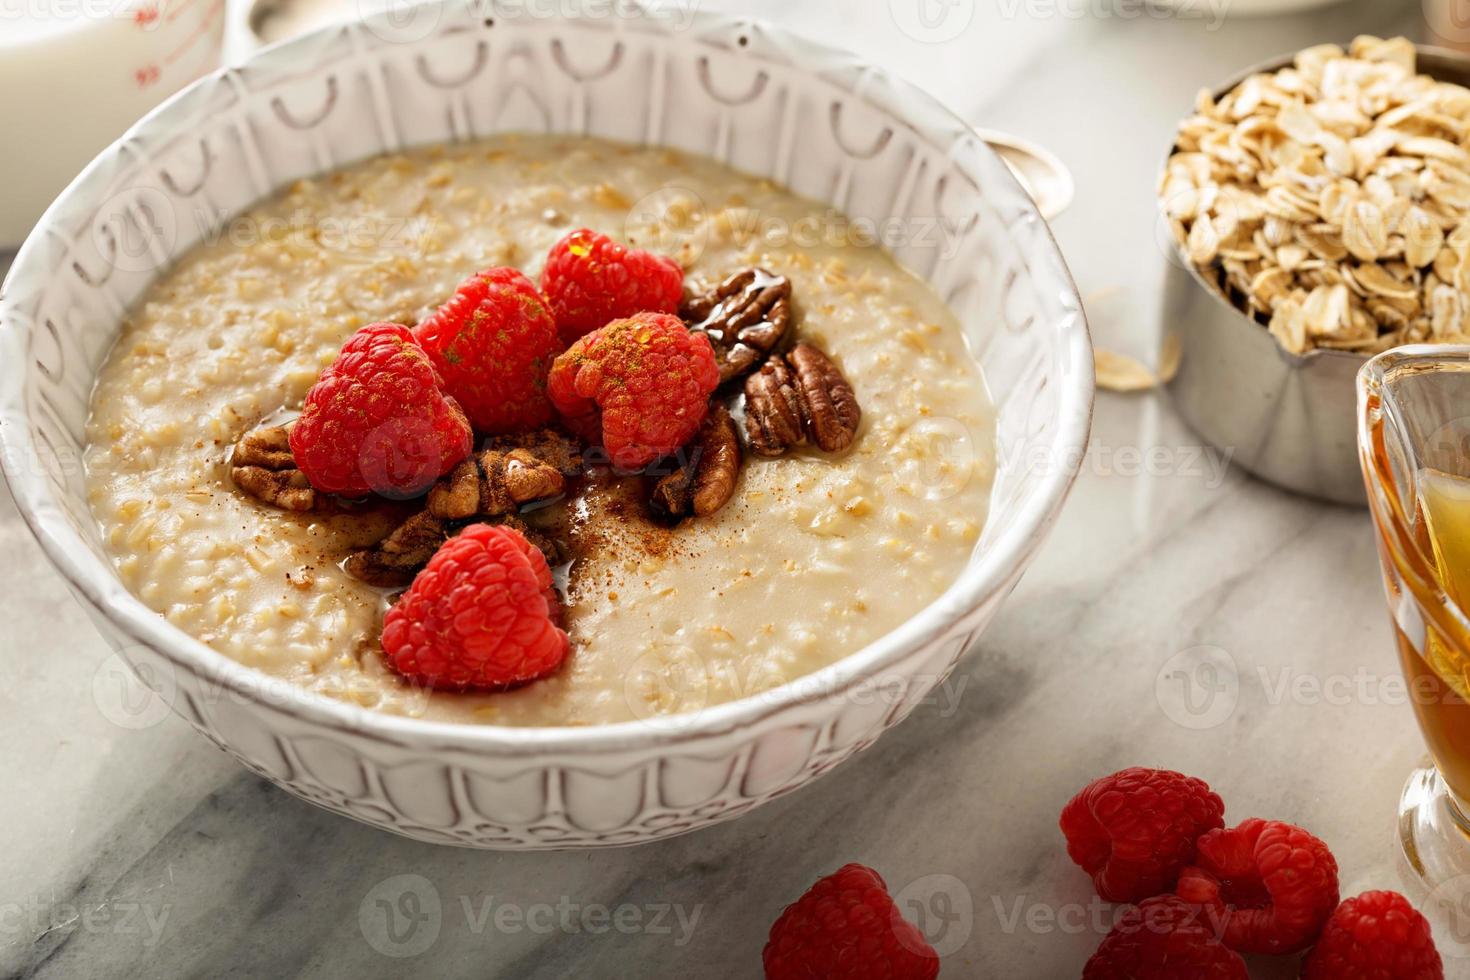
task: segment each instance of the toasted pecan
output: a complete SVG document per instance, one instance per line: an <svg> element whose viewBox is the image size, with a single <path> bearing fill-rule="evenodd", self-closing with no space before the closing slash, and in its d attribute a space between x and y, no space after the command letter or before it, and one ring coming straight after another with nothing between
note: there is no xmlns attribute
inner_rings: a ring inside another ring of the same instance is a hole
<svg viewBox="0 0 1470 980"><path fill-rule="evenodd" d="M794 372L805 412L806 428L813 441L824 451L839 452L850 447L856 435L862 413L852 386L826 354L813 345L804 342L796 344L785 357Z"/></svg>
<svg viewBox="0 0 1470 980"><path fill-rule="evenodd" d="M392 587L408 584L451 534L446 522L427 512L421 512L409 518L374 547L353 553L344 562L343 569L354 578L375 586Z"/></svg>
<svg viewBox="0 0 1470 980"><path fill-rule="evenodd" d="M455 520L511 514L524 504L556 497L565 492L565 479L557 467L540 459L525 449L487 449L463 461L429 490L427 505L429 513L442 519Z"/></svg>
<svg viewBox="0 0 1470 980"><path fill-rule="evenodd" d="M304 474L296 467L289 443L289 429L285 426L269 426L248 431L240 439L230 455L231 478L241 490L265 503L287 510L301 512L312 510L317 504L317 494Z"/></svg>
<svg viewBox="0 0 1470 980"><path fill-rule="evenodd" d="M580 475L583 469L582 446L572 437L550 427L528 432L493 437L484 444L486 449L506 451L519 449L556 468L565 479Z"/></svg>
<svg viewBox="0 0 1470 980"><path fill-rule="evenodd" d="M351 576L370 585L388 588L408 585L445 542L469 523L445 521L425 511L413 515L375 546L354 553L346 559L342 567ZM565 549L549 535L530 526L514 516L502 515L482 522L516 529L555 566L565 560Z"/></svg>
<svg viewBox="0 0 1470 980"><path fill-rule="evenodd" d="M735 273L704 294L687 299L680 311L691 331L705 334L713 346L722 382L741 376L754 369L777 348L788 331L792 320L790 281L761 268L748 268Z"/></svg>
<svg viewBox="0 0 1470 980"><path fill-rule="evenodd" d="M751 450L760 455L771 457L780 456L793 447L806 442L800 392L795 377L783 358L773 356L754 374L747 378L744 386L746 431Z"/></svg>
<svg viewBox="0 0 1470 980"><path fill-rule="evenodd" d="M838 368L822 351L810 343L803 342L795 345L785 356L773 355L745 384L745 416L747 437L753 452L773 458L809 440L826 452L842 452L853 444L862 414L854 390Z"/></svg>
<svg viewBox="0 0 1470 980"><path fill-rule="evenodd" d="M655 516L667 520L676 520L688 515L707 516L716 512L731 498L740 472L742 453L736 425L729 412L722 404L714 403L695 440L685 451L683 463L678 470L661 478L655 485L649 504Z"/></svg>

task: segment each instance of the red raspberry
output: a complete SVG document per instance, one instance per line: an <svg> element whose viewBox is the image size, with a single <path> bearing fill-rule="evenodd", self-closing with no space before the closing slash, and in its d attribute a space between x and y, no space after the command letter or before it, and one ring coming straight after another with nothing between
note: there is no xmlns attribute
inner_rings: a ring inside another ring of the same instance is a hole
<svg viewBox="0 0 1470 980"><path fill-rule="evenodd" d="M294 462L318 491L354 496L375 492L387 497L407 498L419 495L470 453L474 436L462 408L441 390L441 378L407 327L391 322L366 326L354 334L308 392L301 416L291 429L289 439Z"/></svg>
<svg viewBox="0 0 1470 980"><path fill-rule="evenodd" d="M1147 900L1126 911L1084 967L1082 980L1248 980L1247 968L1241 956L1221 944L1197 908L1173 895L1161 895Z"/></svg>
<svg viewBox="0 0 1470 980"><path fill-rule="evenodd" d="M940 959L919 930L903 918L878 873L860 864L849 864L817 882L781 914L772 927L762 955L766 980L933 980L939 973Z"/></svg>
<svg viewBox="0 0 1470 980"><path fill-rule="evenodd" d="M521 551L530 563L536 575L537 583L546 599L551 619L554 625L562 626L560 601L554 586L552 573L544 553L534 545L521 533L510 529L512 533L510 539Z"/></svg>
<svg viewBox="0 0 1470 980"><path fill-rule="evenodd" d="M567 234L550 249L541 282L566 345L592 330L640 312L676 313L682 296L683 271L674 260L645 250L627 248L602 234L583 228Z"/></svg>
<svg viewBox="0 0 1470 980"><path fill-rule="evenodd" d="M546 379L553 360L563 347L546 301L530 280L513 268L492 268L474 275L459 286L453 297L413 331L445 380L445 389L459 401L477 430L492 434L524 431L545 425L552 417L553 409L546 395Z"/></svg>
<svg viewBox="0 0 1470 980"><path fill-rule="evenodd" d="M660 313L643 313L611 323L582 337L555 360L549 380L549 396L570 427L589 441L602 444L616 467L636 470L686 444L695 435L707 412L709 396L719 384L719 372L707 336L690 333L677 317Z"/></svg>
<svg viewBox="0 0 1470 980"><path fill-rule="evenodd" d="M1242 953L1284 954L1302 951L1315 941L1339 900L1337 863L1324 842L1304 830L1282 822L1250 819L1231 829L1212 830L1198 838L1196 865L1182 871L1175 892L1187 901L1200 906L1217 925L1224 944Z"/></svg>
<svg viewBox="0 0 1470 980"><path fill-rule="evenodd" d="M1443 980L1445 975L1442 960L1434 945L1429 922L1402 895L1387 891L1372 891L1343 902L1329 920L1316 945L1304 962L1301 977L1305 980Z"/></svg>
<svg viewBox="0 0 1470 980"><path fill-rule="evenodd" d="M517 531L503 526L472 525L443 545L397 603L385 615L381 646L390 665L408 680L435 688L453 690L502 688L534 680L558 668L569 650L569 636L555 625L556 606L550 571L543 556Z"/></svg>
<svg viewBox="0 0 1470 980"><path fill-rule="evenodd" d="M1170 889L1180 871L1194 859L1196 838L1206 831L1223 826L1223 803L1204 781L1172 771L1132 768L1092 781L1069 802L1061 813L1060 823L1070 857L1091 876L1100 897L1112 902L1137 902Z"/></svg>

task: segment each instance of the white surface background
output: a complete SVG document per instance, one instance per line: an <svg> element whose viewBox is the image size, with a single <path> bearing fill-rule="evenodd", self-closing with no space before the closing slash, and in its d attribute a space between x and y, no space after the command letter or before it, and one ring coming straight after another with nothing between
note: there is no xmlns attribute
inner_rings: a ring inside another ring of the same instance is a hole
<svg viewBox="0 0 1470 980"><path fill-rule="evenodd" d="M1217 478L1218 455L1199 447L1161 395L1102 395L1085 474L1041 558L945 693L859 758L804 791L714 830L635 850L511 856L443 849L397 839L317 810L246 772L170 715L144 729L121 728L105 649L4 498L0 503L0 975L115 976L755 977L770 921L817 877L852 859L874 865L897 891L910 883L954 897L942 977L1074 977L1098 941L1087 880L1068 863L1054 822L1063 802L1090 778L1132 764L1175 767L1209 779L1227 801L1229 822L1260 815L1301 823L1328 841L1341 861L1344 893L1397 886L1392 827L1398 788L1423 751L1408 707L1393 697L1396 671L1367 514L1294 498L1233 472ZM736 5L857 50L926 86L976 124L1009 130L1053 148L1076 172L1079 200L1054 226L1086 299L1097 343L1148 358L1156 346L1161 266L1151 189L1174 123L1197 90L1267 56L1360 32L1423 34L1419 4L1365 0L1277 19L1229 21L1126 13L1130 5L1094 0L951 0L925 41L903 33L885 1L769 1ZM380 896L395 895L406 873L419 896L439 896L438 936L412 959L374 930ZM557 905L652 907L672 904L698 920L687 943L672 911L672 932L564 929ZM1239 687L1191 714L1179 674L1199 646L1218 648ZM494 918L502 904L533 917L535 927ZM1257 976L1292 976L1292 964L1258 964ZM1470 976L1470 959L1448 959L1449 976Z"/></svg>

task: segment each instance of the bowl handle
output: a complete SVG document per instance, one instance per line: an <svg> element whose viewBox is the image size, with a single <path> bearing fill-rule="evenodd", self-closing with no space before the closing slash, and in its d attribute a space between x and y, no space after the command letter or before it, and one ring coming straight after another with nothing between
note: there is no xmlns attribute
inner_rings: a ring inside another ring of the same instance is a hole
<svg viewBox="0 0 1470 980"><path fill-rule="evenodd" d="M1044 217L1049 220L1061 214L1072 202L1075 196L1075 182L1069 170L1053 153L1029 141L995 130L980 129L976 132L1006 163L1023 187L1032 197Z"/></svg>

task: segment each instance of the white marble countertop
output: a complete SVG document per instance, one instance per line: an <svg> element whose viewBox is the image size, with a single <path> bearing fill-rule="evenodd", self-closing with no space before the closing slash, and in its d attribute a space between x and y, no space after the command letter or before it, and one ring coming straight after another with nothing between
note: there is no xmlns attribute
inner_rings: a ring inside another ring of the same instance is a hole
<svg viewBox="0 0 1470 980"><path fill-rule="evenodd" d="M1227 800L1229 821L1259 815L1301 823L1336 850L1345 893L1398 885L1393 837L1397 793L1423 749L1409 708L1392 695L1396 669L1367 514L1288 496L1233 471L1220 475L1161 395L1101 395L1086 469L1046 549L945 693L861 756L808 788L719 828L639 849L505 855L440 848L395 838L309 806L247 772L172 716L136 731L108 721L107 650L19 522L8 496L0 501L0 782L5 786L0 855L0 976L142 976L756 977L769 923L818 876L854 859L877 867L896 889L927 875L951 875L960 913L942 938L945 977L1074 977L1098 941L1100 917L1084 876L1068 863L1054 822L1065 800L1090 778L1133 764L1173 767L1207 778ZM835 0L797 6L773 0L745 6L856 49L929 87L975 123L1016 132L1051 147L1076 171L1078 200L1055 224L1102 345L1146 356L1154 348L1161 267L1151 186L1172 126L1199 88L1272 54L1361 32L1422 34L1419 3L1359 0L1310 14L1214 25L1094 0L955 0L932 11L969 20L953 39L925 44L893 28L886 1L840 11ZM392 959L366 940L359 921L380 881L417 873L442 899L437 939L415 959ZM1200 645L1219 648L1235 665L1239 691L1191 715L1171 658ZM593 934L565 909L636 907L642 926ZM1157 445L1167 465L1143 472L1138 455ZM1449 960L1450 976L1470 976L1470 960Z"/></svg>

